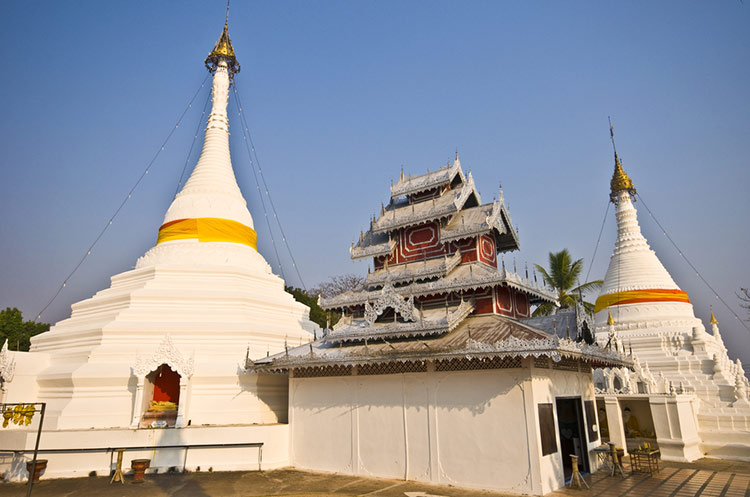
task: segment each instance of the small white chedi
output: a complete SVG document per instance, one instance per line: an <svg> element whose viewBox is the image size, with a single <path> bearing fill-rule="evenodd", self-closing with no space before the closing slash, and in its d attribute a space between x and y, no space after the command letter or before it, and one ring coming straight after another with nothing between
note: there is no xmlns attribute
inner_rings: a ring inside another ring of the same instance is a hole
<svg viewBox="0 0 750 497"><path fill-rule="evenodd" d="M168 209L155 246L137 261L136 268L111 277L111 286L72 306L72 316L55 324L49 331L33 338L30 353L4 353L4 362L14 361L16 375L4 378L4 402L47 402L42 447L82 448L201 443L274 442L264 454L265 465L286 465L286 430L275 423L286 422L287 378L249 374L243 369L246 356L258 357L283 350L287 343L295 345L309 341L318 327L308 319L309 309L284 291L284 284L257 251L253 220L234 176L230 157L227 106L230 84L239 67L225 25L223 33L205 63L213 74L212 107L207 124L201 156L188 181ZM109 454L91 453L71 461L59 454L49 454L48 475L73 475L94 470L109 471ZM231 449L207 454L202 461L199 450L193 450L186 466L237 469L253 460L246 447L243 457L234 462ZM1 433L3 447L33 447L35 432L10 428ZM178 428L159 432L145 428L163 426ZM9 465L0 461L0 474ZM151 464L176 465L167 460Z"/></svg>
<svg viewBox="0 0 750 497"><path fill-rule="evenodd" d="M598 396L606 402L611 434L616 442L625 445L625 440L619 440L622 407L629 402L647 402L662 457L675 460L692 460L705 456L750 460L750 408L747 401L748 382L740 361L731 362L719 331L718 322L711 312L711 334L695 315L687 293L680 289L642 235L634 203L636 190L615 152L615 168L611 183L610 200L616 205L617 239L600 294L595 305L596 336L599 343L631 350L635 358L635 371L620 369L598 369L594 373Z"/></svg>

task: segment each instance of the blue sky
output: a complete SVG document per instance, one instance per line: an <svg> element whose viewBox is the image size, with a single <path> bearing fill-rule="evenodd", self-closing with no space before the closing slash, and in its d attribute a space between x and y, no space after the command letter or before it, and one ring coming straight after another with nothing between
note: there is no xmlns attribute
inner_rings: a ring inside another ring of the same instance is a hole
<svg viewBox="0 0 750 497"><path fill-rule="evenodd" d="M408 174L441 167L459 149L464 167L472 172L485 201L491 200L501 182L523 249L505 260L546 264L547 252L566 248L589 265L607 204L612 161L606 116L613 116L619 154L644 200L703 275L739 314L735 291L750 284L748 213L750 209L748 153L750 102L750 9L740 1L709 2L293 1L234 1L230 17L230 33L242 70L236 80L268 185L307 287L338 274L366 271L366 265L349 261L348 247L388 195L388 187L402 166ZM5 65L0 91L4 97L0 131L0 213L0 307L17 306L30 318L40 311L106 223L162 143L206 75L202 61L219 36L225 15L222 2L183 1L177 2L45 2L6 4L0 24L0 47ZM70 305L108 286L110 276L129 268L153 243L182 171L208 91L207 85L138 189L87 260L41 318L51 323L69 315ZM712 302L731 354L750 361L750 333L717 301L637 203L644 233L677 282L690 294L698 315L705 318ZM232 101L232 153L237 176L255 220L261 251L278 271ZM590 278L603 278L613 244L615 225L611 208ZM287 256L281 258L289 284L300 286ZM188 170L196 163L200 141L190 156Z"/></svg>

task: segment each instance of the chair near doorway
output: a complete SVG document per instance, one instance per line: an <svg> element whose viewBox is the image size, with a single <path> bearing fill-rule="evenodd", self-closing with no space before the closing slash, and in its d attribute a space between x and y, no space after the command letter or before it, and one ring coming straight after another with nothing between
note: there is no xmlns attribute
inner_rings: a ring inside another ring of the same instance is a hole
<svg viewBox="0 0 750 497"><path fill-rule="evenodd" d="M572 473L569 485L572 488L574 484L580 489L583 489L582 484L588 489L590 488L581 474L579 470L578 463L578 457L575 455L570 455L572 469Z"/></svg>

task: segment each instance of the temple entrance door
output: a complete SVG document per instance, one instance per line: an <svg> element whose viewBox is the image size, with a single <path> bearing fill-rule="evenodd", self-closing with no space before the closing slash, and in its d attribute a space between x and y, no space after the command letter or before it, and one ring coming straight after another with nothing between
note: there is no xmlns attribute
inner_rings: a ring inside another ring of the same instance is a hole
<svg viewBox="0 0 750 497"><path fill-rule="evenodd" d="M581 397L574 397L572 398L556 398L557 416L564 475L565 480L570 478L572 474L572 469L570 456L574 455L578 456L578 461L579 469L582 473L589 472L589 466L587 444L582 408Z"/></svg>

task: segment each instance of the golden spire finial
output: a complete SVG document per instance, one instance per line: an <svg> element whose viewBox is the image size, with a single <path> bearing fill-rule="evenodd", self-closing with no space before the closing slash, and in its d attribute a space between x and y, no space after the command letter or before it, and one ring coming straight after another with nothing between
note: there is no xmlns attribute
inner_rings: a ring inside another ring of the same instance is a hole
<svg viewBox="0 0 750 497"><path fill-rule="evenodd" d="M209 71L213 73L218 66L221 60L225 61L231 77L234 74L240 72L240 66L235 55L228 32L229 1L228 0L224 29L212 51L205 60L205 64Z"/></svg>
<svg viewBox="0 0 750 497"><path fill-rule="evenodd" d="M608 313L608 317L607 324L608 326L612 326L616 324L615 320L614 320L610 310Z"/></svg>
<svg viewBox="0 0 750 497"><path fill-rule="evenodd" d="M712 310L712 305L711 308L711 315L710 324L715 325L713 324L718 324L718 321L714 315L713 311Z"/></svg>
<svg viewBox="0 0 750 497"><path fill-rule="evenodd" d="M618 194L623 191L627 191L631 196L635 196L636 190L631 179L624 170L621 164L619 157L617 153L614 139L613 126L610 119L610 134L614 152L615 166L613 176L610 185L611 186L610 199L613 203L617 203Z"/></svg>

